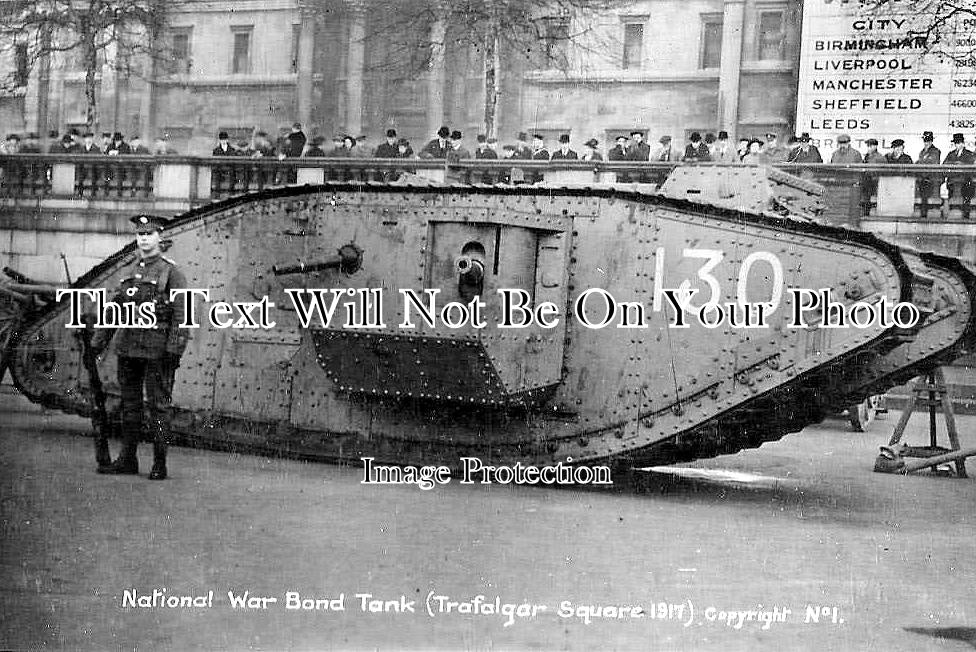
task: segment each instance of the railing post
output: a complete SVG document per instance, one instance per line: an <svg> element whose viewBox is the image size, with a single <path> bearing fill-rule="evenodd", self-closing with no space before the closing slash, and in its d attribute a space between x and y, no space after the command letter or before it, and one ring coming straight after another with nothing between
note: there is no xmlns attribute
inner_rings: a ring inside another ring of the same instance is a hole
<svg viewBox="0 0 976 652"><path fill-rule="evenodd" d="M208 200L212 197L212 168L210 163L201 162L196 165L196 186L195 199Z"/></svg>
<svg viewBox="0 0 976 652"><path fill-rule="evenodd" d="M915 205L915 178L910 176L880 176L878 179L876 212L878 216L893 217L913 217Z"/></svg>
<svg viewBox="0 0 976 652"><path fill-rule="evenodd" d="M297 170L297 184L302 185L314 185L324 183L324 169L320 167L299 167Z"/></svg>
<svg viewBox="0 0 976 652"><path fill-rule="evenodd" d="M51 190L52 194L58 196L70 196L75 195L76 167L73 163L57 162L52 165Z"/></svg>
<svg viewBox="0 0 976 652"><path fill-rule="evenodd" d="M193 166L186 163L166 163L160 162L155 170L154 196L158 198L191 200L192 196L192 185L195 180Z"/></svg>

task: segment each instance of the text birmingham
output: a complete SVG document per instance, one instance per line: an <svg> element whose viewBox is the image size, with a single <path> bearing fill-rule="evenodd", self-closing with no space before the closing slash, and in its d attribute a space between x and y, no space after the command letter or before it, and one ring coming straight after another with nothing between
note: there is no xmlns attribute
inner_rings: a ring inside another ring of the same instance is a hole
<svg viewBox="0 0 976 652"><path fill-rule="evenodd" d="M707 329L725 327L740 329L770 328L769 319L780 306L782 295L777 293L770 302L716 302L714 287L709 301L696 305L692 302L699 290L685 287L656 291L650 304L619 300L602 288L591 288L579 293L567 313L588 329L620 328L631 329L650 329L650 314L667 308L669 328L688 328L694 320ZM921 318L920 310L910 302L892 302L883 297L846 304L833 299L832 289L785 289L791 303L786 328L913 328ZM379 288L284 289L290 303L289 311L294 313L301 328L388 329L384 319L384 290ZM180 328L199 329L203 312L213 329L272 329L277 325L271 316L276 304L267 297L245 302L211 301L209 289L171 289L170 301L182 307ZM401 305L399 329L408 331L420 328L482 329L488 326L484 316L487 303L478 295L466 301L438 302L439 289L400 289ZM58 289L57 298L70 297L69 328L85 328L86 298L94 303L95 328L156 328L156 303L113 302L103 288ZM500 300L495 326L500 329L557 328L560 324L562 310L552 301L533 302L530 293L522 289L497 289ZM201 311L196 300L204 301L208 307Z"/></svg>

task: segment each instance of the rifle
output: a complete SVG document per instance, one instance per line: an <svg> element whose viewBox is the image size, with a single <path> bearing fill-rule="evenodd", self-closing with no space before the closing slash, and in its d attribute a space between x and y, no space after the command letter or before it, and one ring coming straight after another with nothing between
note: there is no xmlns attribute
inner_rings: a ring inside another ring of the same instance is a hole
<svg viewBox="0 0 976 652"><path fill-rule="evenodd" d="M88 374L93 400L93 409L91 417L94 437L96 463L100 466L108 466L111 462L107 438L108 430L108 421L105 392L97 369L97 357L92 346L92 321L87 314L85 318L86 326L84 330L79 332L79 338L82 350L82 363Z"/></svg>

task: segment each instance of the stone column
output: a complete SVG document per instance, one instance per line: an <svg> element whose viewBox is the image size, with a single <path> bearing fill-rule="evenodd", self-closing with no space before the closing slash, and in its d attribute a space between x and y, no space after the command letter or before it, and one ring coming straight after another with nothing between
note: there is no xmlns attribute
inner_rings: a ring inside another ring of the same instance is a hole
<svg viewBox="0 0 976 652"><path fill-rule="evenodd" d="M349 45L347 53L346 90L346 122L345 127L348 133L354 137L360 135L362 128L363 98L365 51L365 16L361 7L352 7L349 17Z"/></svg>
<svg viewBox="0 0 976 652"><path fill-rule="evenodd" d="M737 137L738 117L743 41L743 32L745 8L745 0L725 0L724 5L722 43L719 86L719 114L718 118L719 128L728 131L733 142Z"/></svg>
<svg viewBox="0 0 976 652"><path fill-rule="evenodd" d="M298 48L297 85L297 108L298 120L303 126L307 131L311 117L313 70L314 62L313 55L314 51L315 25L314 19L305 12L302 12L300 34Z"/></svg>
<svg viewBox="0 0 976 652"><path fill-rule="evenodd" d="M444 101L445 67L444 48L446 33L445 23L441 20L437 20L430 28L430 41L432 50L429 73L427 79L427 112L428 120L427 125L428 129L427 138L432 137L444 122Z"/></svg>

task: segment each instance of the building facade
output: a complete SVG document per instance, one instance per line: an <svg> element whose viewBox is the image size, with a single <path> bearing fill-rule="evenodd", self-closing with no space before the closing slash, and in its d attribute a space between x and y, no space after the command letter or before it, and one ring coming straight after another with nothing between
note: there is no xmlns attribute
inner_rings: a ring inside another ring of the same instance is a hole
<svg viewBox="0 0 976 652"><path fill-rule="evenodd" d="M428 139L442 123L464 132L470 144L484 128L484 53L435 20L413 37L437 47L421 71L391 65L390 38L376 29L377 17L354 0L313 3L300 0L189 0L176 6L168 19L162 59L118 62L108 52L98 74L98 130L140 134L146 139L165 132L177 152L208 154L218 131L227 130L235 139L247 139L259 129L278 136L299 120L309 134L368 135L374 147L389 126L416 143ZM605 143L619 131L645 130L651 140L668 133L679 143L692 131L728 130L732 136L792 132L795 109L800 0L645 0L575 23L570 19L540 39L536 52L502 50L496 134L503 143L513 140L518 131L570 134L575 144L594 136ZM22 90L0 99L0 116L9 131L57 131L85 125L84 72L70 51L33 67Z"/></svg>

